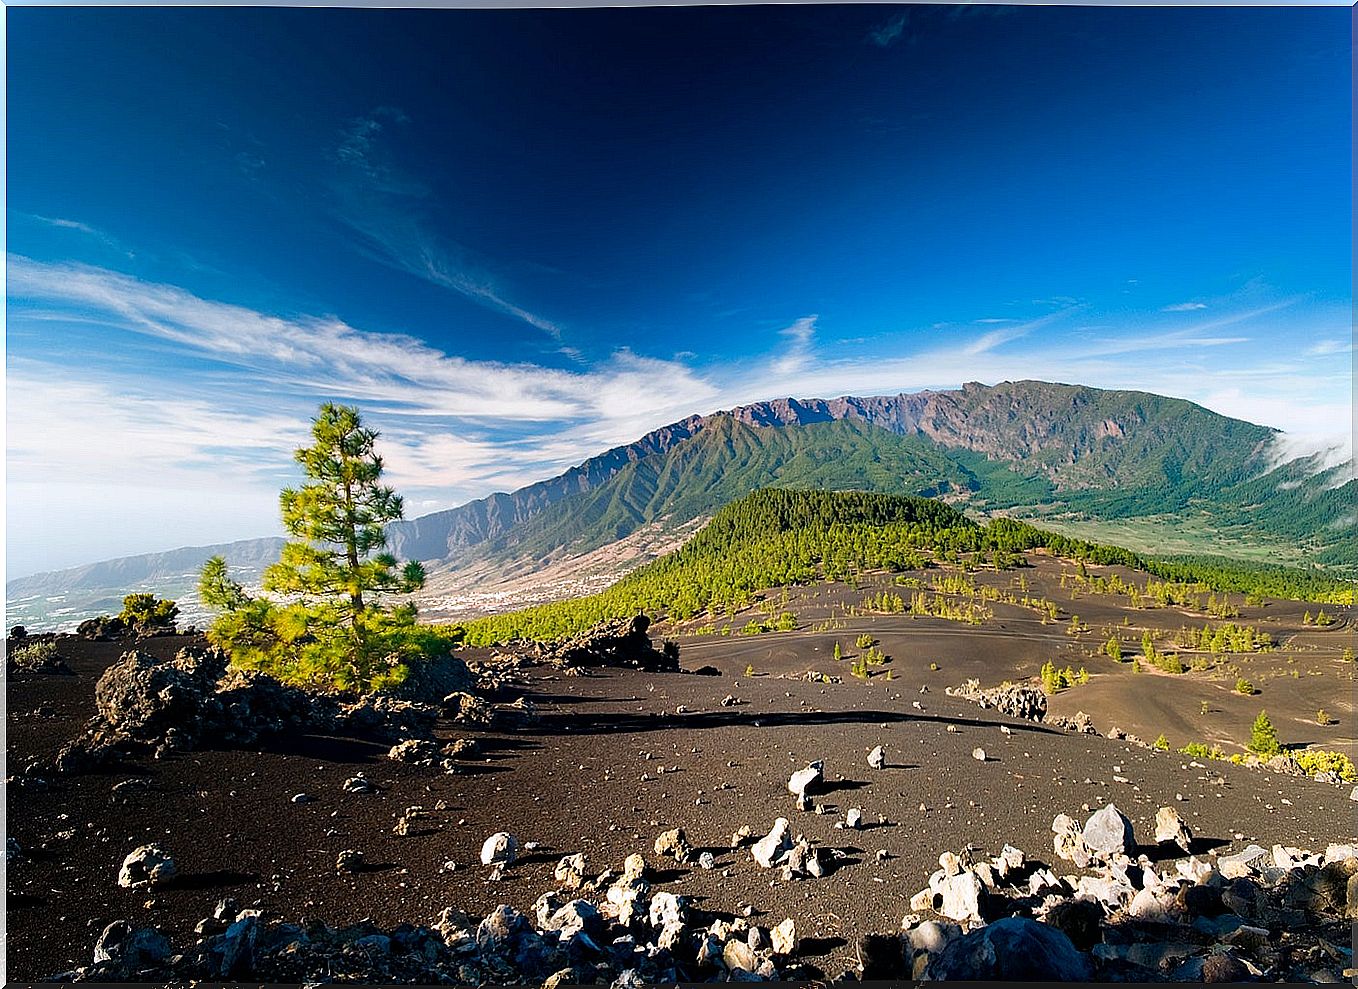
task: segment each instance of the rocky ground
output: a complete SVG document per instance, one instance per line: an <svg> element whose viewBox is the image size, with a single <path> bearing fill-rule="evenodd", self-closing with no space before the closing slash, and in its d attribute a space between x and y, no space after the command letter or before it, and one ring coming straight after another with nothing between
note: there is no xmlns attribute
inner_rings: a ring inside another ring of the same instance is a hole
<svg viewBox="0 0 1358 989"><path fill-rule="evenodd" d="M109 762L58 773L52 763L96 714L95 682L132 644L59 639L64 672L11 672L8 689L10 979L40 980L84 967L84 978L151 981L172 976L431 981L478 978L610 982L629 970L641 981L758 976L1023 976L986 967L986 958L1036 959L1030 977L1337 980L1352 971L1347 924L1355 904L1352 789L1168 752L999 713L946 690L973 676L988 685L1029 675L1059 648L1080 660L1062 631L1010 613L974 628L934 619L851 617L818 632L807 627L834 616L833 589L815 588L797 608L802 630L753 637L680 637L682 672L561 666L558 655L482 667L468 698L440 708L429 732L418 718L391 724L333 709L280 735L125 743ZM1086 707L1095 727L1156 735L1147 703L1112 700L1117 679L1134 691L1183 695L1172 709L1198 737L1247 738L1249 717L1262 705L1287 725L1314 701L1284 694L1320 689L1340 720L1332 735L1351 735L1349 693L1339 688L1338 643L1298 625L1296 649L1257 660L1286 669L1288 655L1331 676L1275 677L1236 714L1194 722L1199 693L1231 703L1220 682L1099 667L1092 682L1051 699L1051 718ZM830 659L834 641L849 647L860 627L873 630L890 657L893 676L860 681ZM165 662L196 640L161 636L134 646ZM1293 606L1276 602L1268 617L1282 630ZM1096 620L1109 603L1070 602ZM474 671L493 653L467 650Z"/></svg>

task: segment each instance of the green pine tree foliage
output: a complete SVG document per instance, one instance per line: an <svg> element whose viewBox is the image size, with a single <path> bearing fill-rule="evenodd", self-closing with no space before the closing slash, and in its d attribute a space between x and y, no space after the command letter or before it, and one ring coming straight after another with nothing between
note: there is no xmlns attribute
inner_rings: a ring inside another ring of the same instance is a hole
<svg viewBox="0 0 1358 989"><path fill-rule="evenodd" d="M417 624L414 604L386 607L382 594L414 592L424 583L424 570L417 561L402 565L386 551L386 525L403 517L403 501L391 488L380 484L383 464L375 449L376 432L365 427L356 408L326 403L312 424L313 444L295 452L309 483L282 491L280 498L284 527L295 540L285 544L278 561L264 572L264 588L286 600L250 597L229 575L225 561L218 556L207 561L200 575L199 594L205 604L222 612L208 631L210 641L231 653L233 663L241 668L261 670L301 686L380 692L400 685L409 673L410 664L444 654L459 635L455 630Z"/></svg>
<svg viewBox="0 0 1358 989"><path fill-rule="evenodd" d="M1250 741L1248 746L1249 750L1263 759L1268 759L1282 752L1282 747L1275 729L1267 715L1265 710L1261 710L1253 723Z"/></svg>
<svg viewBox="0 0 1358 989"><path fill-rule="evenodd" d="M295 459L302 465L310 483L280 492L283 526L295 540L284 545L279 561L264 571L265 590L334 601L347 624L360 627L368 610L363 594L375 592L411 593L423 586L425 575L421 564L411 560L399 572L394 555L375 551L386 548L385 525L403 518L403 500L392 488L379 484L384 462L374 449L377 432L363 426L357 408L325 402L312 426L313 445L296 450Z"/></svg>

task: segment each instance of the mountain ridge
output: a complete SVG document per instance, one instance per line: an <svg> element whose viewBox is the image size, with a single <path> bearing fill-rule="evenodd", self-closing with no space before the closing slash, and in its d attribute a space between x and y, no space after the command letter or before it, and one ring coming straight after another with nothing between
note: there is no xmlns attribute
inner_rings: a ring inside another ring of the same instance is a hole
<svg viewBox="0 0 1358 989"><path fill-rule="evenodd" d="M1253 515L1261 504L1282 500L1289 533L1306 532L1314 516L1319 527L1335 525L1347 484L1317 493L1294 465L1277 491L1270 488L1270 450L1279 430L1220 415L1186 400L1147 393L1036 381L1004 382L991 386L970 382L958 389L830 399L775 399L675 421L534 484L390 526L390 549L400 557L423 560L433 572L455 570L473 560L512 553L548 556L572 545L590 548L656 521L680 523L719 506L718 496L745 494L722 480L731 471L752 487L786 483L929 494L980 502L991 508L1072 505L1096 518L1116 519L1179 510L1234 489L1242 500L1223 513L1241 530L1262 524ZM8 598L145 583L185 569L186 554L224 554L230 564L247 566L276 549L277 539L244 541L115 559L9 581ZM1347 564L1346 552L1325 544L1316 549L1328 563ZM715 438L743 444L717 457ZM682 508L672 520L663 511L666 496ZM714 492L712 498L691 489L699 476ZM837 456L861 472L857 478L832 462ZM692 461L705 465L697 474L686 474Z"/></svg>

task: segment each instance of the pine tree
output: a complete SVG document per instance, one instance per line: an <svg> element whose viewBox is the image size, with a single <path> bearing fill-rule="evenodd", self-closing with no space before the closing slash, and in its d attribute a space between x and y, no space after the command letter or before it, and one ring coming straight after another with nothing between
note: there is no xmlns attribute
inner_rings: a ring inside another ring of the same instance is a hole
<svg viewBox="0 0 1358 989"><path fill-rule="evenodd" d="M1283 750L1275 729L1267 715L1265 710L1261 710L1253 723L1248 749L1264 759L1269 759Z"/></svg>
<svg viewBox="0 0 1358 989"><path fill-rule="evenodd" d="M378 433L363 426L357 408L325 402L312 426L313 445L296 450L295 458L312 482L280 492L280 502L285 530L298 541L285 543L279 561L264 572L264 589L334 601L347 624L359 630L371 602L363 596L372 592L409 593L423 586L425 575L420 563L411 560L398 572L396 558L387 552L372 553L386 546L385 525L403 518L403 501L392 488L378 484L384 463L373 447Z"/></svg>

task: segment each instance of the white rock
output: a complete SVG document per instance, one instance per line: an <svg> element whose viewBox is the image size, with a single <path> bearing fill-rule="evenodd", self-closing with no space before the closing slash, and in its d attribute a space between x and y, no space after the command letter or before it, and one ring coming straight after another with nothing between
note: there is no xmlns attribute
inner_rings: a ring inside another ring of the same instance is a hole
<svg viewBox="0 0 1358 989"><path fill-rule="evenodd" d="M684 898L668 892L661 891L654 894L649 905L648 918L652 926L661 928L682 927L686 918L687 904Z"/></svg>
<svg viewBox="0 0 1358 989"><path fill-rule="evenodd" d="M977 878L971 872L962 872L956 875L946 877L937 885L937 891L941 897L941 902L937 909L940 914L956 921L981 920L979 905L982 888Z"/></svg>
<svg viewBox="0 0 1358 989"><path fill-rule="evenodd" d="M861 809L856 808L852 808L846 813L845 826L851 829L856 829L860 827L862 819Z"/></svg>
<svg viewBox="0 0 1358 989"><path fill-rule="evenodd" d="M1224 878L1231 879L1246 877L1265 864L1265 859L1268 854L1262 847L1256 844L1251 844L1244 850L1233 855L1219 857L1217 861L1217 869Z"/></svg>
<svg viewBox="0 0 1358 989"><path fill-rule="evenodd" d="M1192 834L1191 830L1186 823L1182 821L1177 811L1173 807L1163 806L1157 811L1155 821L1155 839L1158 844L1172 843L1177 845L1186 853L1191 850Z"/></svg>
<svg viewBox="0 0 1358 989"><path fill-rule="evenodd" d="M874 769L881 769L885 767L886 761L885 754L883 746L878 745L868 754L868 765Z"/></svg>
<svg viewBox="0 0 1358 989"><path fill-rule="evenodd" d="M517 859L518 847L518 840L508 832L498 832L489 836L483 844L480 856L482 865L506 866L511 865Z"/></svg>
<svg viewBox="0 0 1358 989"><path fill-rule="evenodd" d="M975 760L983 762L987 761L987 754L983 748L978 747L973 749L972 756Z"/></svg>
<svg viewBox="0 0 1358 989"><path fill-rule="evenodd" d="M818 760L810 763L804 768L792 774L787 785L788 791L800 799L804 799L813 787L824 779L823 762Z"/></svg>
<svg viewBox="0 0 1358 989"><path fill-rule="evenodd" d="M1082 839L1086 847L1093 852L1106 856L1120 853L1125 854L1135 849L1135 841L1131 822L1110 802L1104 807L1094 813L1087 821L1082 833Z"/></svg>
<svg viewBox="0 0 1358 989"><path fill-rule="evenodd" d="M138 847L126 856L120 869L117 882L120 887L129 888L151 887L160 884L174 877L177 871L176 864L169 854L154 843Z"/></svg>
<svg viewBox="0 0 1358 989"><path fill-rule="evenodd" d="M1355 858L1358 858L1358 845L1350 843L1341 844L1337 843L1330 843L1325 850L1324 864L1329 864Z"/></svg>
<svg viewBox="0 0 1358 989"><path fill-rule="evenodd" d="M1161 923L1174 923L1180 918L1174 894L1163 888L1143 888L1133 896L1127 911L1129 915L1143 920Z"/></svg>
<svg viewBox="0 0 1358 989"><path fill-rule="evenodd" d="M788 956L795 954L798 944L795 922L792 918L787 918L770 931L772 948L775 955Z"/></svg>
<svg viewBox="0 0 1358 989"><path fill-rule="evenodd" d="M751 852L755 861L764 868L771 868L792 846L790 835L790 822L785 818L779 817L775 822L770 832L752 847Z"/></svg>

